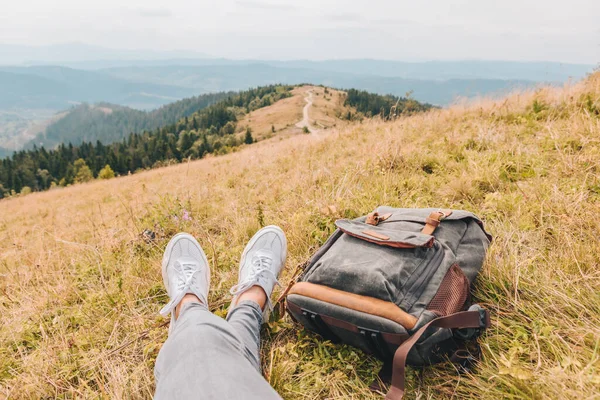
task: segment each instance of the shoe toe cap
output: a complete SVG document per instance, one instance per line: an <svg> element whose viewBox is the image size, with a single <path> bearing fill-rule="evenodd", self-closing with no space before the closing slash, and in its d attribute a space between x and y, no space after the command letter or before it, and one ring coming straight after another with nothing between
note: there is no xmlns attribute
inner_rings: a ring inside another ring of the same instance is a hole
<svg viewBox="0 0 600 400"><path fill-rule="evenodd" d="M254 250L263 249L269 250L276 254L280 254L284 247L284 240L278 232L272 231L268 231L263 234L255 244Z"/></svg>
<svg viewBox="0 0 600 400"><path fill-rule="evenodd" d="M206 264L203 252L200 246L194 238L187 234L179 234L175 239L174 237L173 242L169 247L171 249L167 249L163 263L163 267L170 266L177 260L183 258L192 258L202 265Z"/></svg>

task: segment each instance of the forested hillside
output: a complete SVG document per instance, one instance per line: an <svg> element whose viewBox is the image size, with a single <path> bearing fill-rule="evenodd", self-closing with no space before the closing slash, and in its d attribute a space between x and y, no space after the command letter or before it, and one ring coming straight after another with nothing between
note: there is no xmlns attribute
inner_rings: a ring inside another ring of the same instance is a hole
<svg viewBox="0 0 600 400"><path fill-rule="evenodd" d="M379 116L385 120L396 117L402 114L408 114L420 111L425 111L433 107L431 104L418 102L413 99L405 97L399 97L392 95L381 95L354 89L348 89L345 105L353 107L359 112L368 117ZM347 115L348 119L351 119L352 115Z"/></svg>
<svg viewBox="0 0 600 400"><path fill-rule="evenodd" d="M233 95L232 91L210 94L206 94L181 100L161 107L155 110L147 112L107 103L101 103L93 105L85 104L80 105L70 110L66 116L51 124L47 127L44 133L40 134L28 144L25 148L39 147L52 148L61 143L79 144L83 142L94 142L99 140L104 144L109 144L121 140L131 133L154 129L174 123L197 111Z"/></svg>
<svg viewBox="0 0 600 400"><path fill-rule="evenodd" d="M107 166L109 171L120 175L173 162L178 162L185 158L201 158L208 153L227 153L233 148L243 143L252 143L253 139L250 130L236 136L238 119L250 111L270 105L279 100L289 96L292 86L272 85L242 92L234 95L229 94L227 98L182 118L175 124L171 124L154 130L133 133L118 143L106 145L100 141L93 142L87 141L78 146L71 144L61 144L56 149L48 150L44 147L35 147L31 150L18 152L0 162L0 198L16 193L23 192L45 190L54 185L66 186L73 183L82 182L98 177L102 169ZM175 109L187 113L190 109L184 101ZM214 100L215 94L205 98ZM157 118L164 114L158 113Z"/></svg>
<svg viewBox="0 0 600 400"><path fill-rule="evenodd" d="M35 146L31 149L17 152L0 163L0 198L24 192L45 190L56 185L64 186L104 176L102 170L108 166L109 176L122 175L181 161L185 159L199 159L210 153L225 154L242 144L249 144L255 141L250 128L238 125L238 121L252 111L269 106L291 95L291 90L296 86L282 85L270 85L233 94L206 95L178 102L173 105L147 114L124 108L109 109L110 105L84 106L81 112L74 115L84 116L90 114L95 122L89 125L88 133L106 133L106 137L111 137L110 124L134 130L137 115L147 115L154 124L171 115L184 114L176 123L164 125L155 129L138 129L120 141L110 144L104 140L92 140L89 135L87 140L78 145L64 142L54 149ZM411 99L377 95L351 89L347 93L345 103L357 111L350 118L360 112L361 118L380 115L387 119L392 115L406 115L431 109L431 105L423 104ZM84 131L90 120L64 117L59 123L66 121ZM191 113L193 104L197 106L209 105ZM223 100L210 105L208 103L225 96ZM57 130L58 122L52 128ZM292 126L296 121L288 121Z"/></svg>

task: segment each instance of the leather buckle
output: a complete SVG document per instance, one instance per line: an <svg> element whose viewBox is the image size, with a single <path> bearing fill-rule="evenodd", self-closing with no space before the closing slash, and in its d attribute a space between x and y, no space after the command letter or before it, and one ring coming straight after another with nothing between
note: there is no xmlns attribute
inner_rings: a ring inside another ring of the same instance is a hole
<svg viewBox="0 0 600 400"><path fill-rule="evenodd" d="M381 222L385 221L387 219L392 216L392 213L389 213L381 215L377 212L373 212L373 213L367 215L365 222L366 223L370 225L376 226Z"/></svg>

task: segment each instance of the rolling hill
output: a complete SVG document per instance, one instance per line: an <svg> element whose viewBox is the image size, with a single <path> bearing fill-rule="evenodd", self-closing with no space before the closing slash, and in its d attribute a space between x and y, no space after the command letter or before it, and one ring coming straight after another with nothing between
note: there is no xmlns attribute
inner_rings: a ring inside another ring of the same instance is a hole
<svg viewBox="0 0 600 400"><path fill-rule="evenodd" d="M39 147L53 148L62 143L71 143L75 145L85 142L91 142L100 141L106 145L121 140L131 133L152 130L167 125L175 123L199 110L218 102L232 95L231 91L212 94L207 94L189 98L168 104L152 111L143 111L107 103L82 104L69 110L59 119L51 123L24 147L31 148L35 145Z"/></svg>
<svg viewBox="0 0 600 400"><path fill-rule="evenodd" d="M0 198L77 183L102 176L101 171L106 167L119 176L138 171L216 154L225 154L237 150L241 145L249 144L276 136L281 139L291 135L306 133L316 135L329 129L376 115L385 120L428 110L431 106L408 99L385 96L354 90L343 92L324 87L272 85L231 94L219 94L222 100L216 101L216 95L207 95L185 101L148 115L141 112L141 117L158 124L166 114L172 118L175 112L187 111L183 117L174 123L160 126L153 130L140 130L115 138L115 143L108 140L113 128L131 126L131 110L113 109L107 105L87 106L67 115L48 128L48 132L66 132L56 127L77 126L84 130L75 136L88 135L88 140L76 144L63 142L55 148L33 146L31 150L17 152L0 164ZM91 133L105 133L102 141L89 139ZM90 126L89 121L97 122Z"/></svg>
<svg viewBox="0 0 600 400"><path fill-rule="evenodd" d="M319 135L294 135L286 140L275 137L243 148L237 152L135 174L1 200L0 211L0 396L21 398L64 397L150 398L154 389L153 365L160 348L168 336L166 320L156 315L167 299L160 273L161 252L172 235L182 230L193 234L208 252L213 284L208 301L210 310L224 317L230 302L228 290L237 278L237 261L247 241L260 226L278 223L288 235L288 259L281 283L287 284L295 267L308 259L335 229L334 220L367 214L377 206L460 208L480 214L494 238L484 268L475 285L475 300L490 309L492 326L480 339L482 358L469 373L460 374L447 363L419 371L409 368L407 380L410 393L417 398L476 398L484 400L535 398L566 399L595 398L600 391L598 348L600 333L600 300L598 293L600 182L600 74L596 74L580 84L527 92L498 101L484 99L470 106L460 105L402 117L391 121L365 119L331 128ZM375 359L352 348L325 341L305 331L288 318L269 322L263 333L262 372L283 398L380 399L367 388L381 365ZM152 241L140 234L147 229L156 233Z"/></svg>

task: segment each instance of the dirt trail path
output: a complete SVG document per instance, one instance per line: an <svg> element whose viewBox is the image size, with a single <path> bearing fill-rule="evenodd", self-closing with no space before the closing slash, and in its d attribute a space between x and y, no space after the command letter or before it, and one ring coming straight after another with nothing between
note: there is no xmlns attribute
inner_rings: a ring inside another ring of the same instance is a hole
<svg viewBox="0 0 600 400"><path fill-rule="evenodd" d="M313 103L312 98L313 95L312 90L307 90L307 95L304 99L307 103L303 109L303 119L296 124L296 127L301 128L306 127L313 136L319 136L319 130L312 128L310 124L309 114L309 110Z"/></svg>

